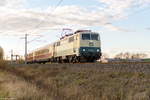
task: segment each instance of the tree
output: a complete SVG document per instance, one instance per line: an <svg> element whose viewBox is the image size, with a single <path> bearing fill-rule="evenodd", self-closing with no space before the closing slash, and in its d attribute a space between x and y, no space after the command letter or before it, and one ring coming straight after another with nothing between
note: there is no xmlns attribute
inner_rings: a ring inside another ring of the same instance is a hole
<svg viewBox="0 0 150 100"><path fill-rule="evenodd" d="M149 55L142 53L136 53L138 54L134 54L132 55L132 59L140 59L145 58Z"/></svg>
<svg viewBox="0 0 150 100"><path fill-rule="evenodd" d="M148 57L147 56L147 54L141 53L132 53L127 52L123 53L120 53L115 56L116 59L140 59Z"/></svg>
<svg viewBox="0 0 150 100"><path fill-rule="evenodd" d="M123 53L120 53L116 55L115 58L118 59L123 59L124 55Z"/></svg>

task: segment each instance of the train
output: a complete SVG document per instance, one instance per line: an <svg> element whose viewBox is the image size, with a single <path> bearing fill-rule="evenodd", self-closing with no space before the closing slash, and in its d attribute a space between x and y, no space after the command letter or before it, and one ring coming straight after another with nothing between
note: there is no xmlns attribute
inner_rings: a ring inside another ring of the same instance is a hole
<svg viewBox="0 0 150 100"><path fill-rule="evenodd" d="M99 59L100 59L102 54L101 51L101 44L100 37L99 33L91 31L92 30L78 30L71 34L68 34L60 38L60 40L37 49L31 52L27 55L27 62L28 64L37 63L44 63L42 64L49 62L66 63L70 63L87 62L94 62Z"/></svg>

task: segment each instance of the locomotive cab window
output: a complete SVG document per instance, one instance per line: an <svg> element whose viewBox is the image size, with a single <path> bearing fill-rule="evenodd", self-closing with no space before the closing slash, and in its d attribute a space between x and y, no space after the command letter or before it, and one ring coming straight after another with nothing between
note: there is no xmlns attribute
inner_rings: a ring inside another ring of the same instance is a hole
<svg viewBox="0 0 150 100"><path fill-rule="evenodd" d="M85 40L90 40L90 34L82 34L82 39Z"/></svg>
<svg viewBox="0 0 150 100"><path fill-rule="evenodd" d="M99 40L99 35L97 34L82 34L82 40Z"/></svg>
<svg viewBox="0 0 150 100"><path fill-rule="evenodd" d="M97 34L91 34L91 40L99 40L99 35Z"/></svg>

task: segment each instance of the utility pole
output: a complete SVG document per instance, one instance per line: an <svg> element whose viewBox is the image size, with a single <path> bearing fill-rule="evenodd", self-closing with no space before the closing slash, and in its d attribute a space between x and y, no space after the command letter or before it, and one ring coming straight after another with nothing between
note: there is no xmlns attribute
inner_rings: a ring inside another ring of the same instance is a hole
<svg viewBox="0 0 150 100"><path fill-rule="evenodd" d="M25 64L27 64L27 48L28 50L27 45L27 41L28 37L27 39L28 34L25 34Z"/></svg>
<svg viewBox="0 0 150 100"><path fill-rule="evenodd" d="M11 64L13 64L13 50L11 50Z"/></svg>

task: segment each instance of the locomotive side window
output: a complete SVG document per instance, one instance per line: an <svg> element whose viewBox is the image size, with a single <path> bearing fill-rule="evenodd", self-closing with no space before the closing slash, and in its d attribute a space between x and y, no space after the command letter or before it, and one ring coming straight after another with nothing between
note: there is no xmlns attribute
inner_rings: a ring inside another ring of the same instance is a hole
<svg viewBox="0 0 150 100"><path fill-rule="evenodd" d="M60 46L60 42L58 42L57 41L56 46Z"/></svg>
<svg viewBox="0 0 150 100"><path fill-rule="evenodd" d="M99 35L97 34L91 34L91 40L99 40Z"/></svg>
<svg viewBox="0 0 150 100"><path fill-rule="evenodd" d="M74 41L74 37L70 37L69 40L69 42L73 42Z"/></svg>
<svg viewBox="0 0 150 100"><path fill-rule="evenodd" d="M90 40L90 34L82 34L82 39L85 40Z"/></svg>

